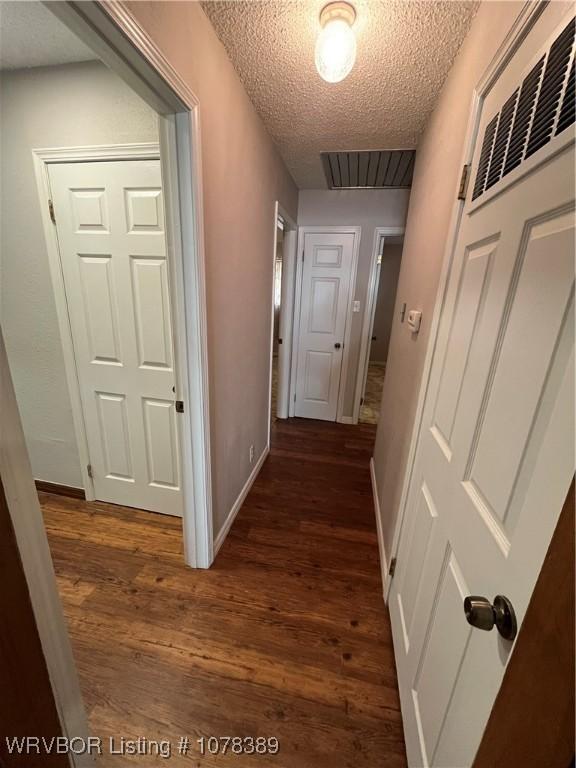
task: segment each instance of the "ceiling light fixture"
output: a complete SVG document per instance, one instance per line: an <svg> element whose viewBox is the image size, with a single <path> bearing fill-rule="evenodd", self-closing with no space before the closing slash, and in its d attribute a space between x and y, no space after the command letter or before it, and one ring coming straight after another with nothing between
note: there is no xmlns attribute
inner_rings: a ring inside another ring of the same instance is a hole
<svg viewBox="0 0 576 768"><path fill-rule="evenodd" d="M342 81L352 70L356 56L356 38L352 29L356 16L356 12L353 6L346 2L332 2L324 6L320 14L320 22L322 29L317 40L315 50L315 60L317 69L321 77L327 82L334 83Z"/></svg>

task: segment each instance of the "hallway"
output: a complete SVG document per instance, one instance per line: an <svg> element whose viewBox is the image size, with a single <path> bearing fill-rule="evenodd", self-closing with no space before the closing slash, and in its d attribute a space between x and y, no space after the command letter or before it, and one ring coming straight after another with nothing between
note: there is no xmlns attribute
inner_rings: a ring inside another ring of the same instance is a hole
<svg viewBox="0 0 576 768"><path fill-rule="evenodd" d="M274 424L272 450L211 570L195 572L182 565L180 520L99 503L89 503L50 494L40 495L51 548L93 735L176 740L183 734L192 738L188 757L173 755L171 765L301 768L399 768L406 765L390 627L383 598L368 464L375 428L295 420ZM250 736L277 736L281 749L275 757L225 755L201 758L195 740L201 736ZM142 758L103 756L98 765L144 764ZM145 765L162 765L163 759L148 757Z"/></svg>

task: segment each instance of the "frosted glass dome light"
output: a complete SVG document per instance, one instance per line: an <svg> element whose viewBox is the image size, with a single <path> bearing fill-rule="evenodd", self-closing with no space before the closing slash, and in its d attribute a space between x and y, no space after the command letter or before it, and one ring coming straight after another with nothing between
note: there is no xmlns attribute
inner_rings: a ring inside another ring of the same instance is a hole
<svg viewBox="0 0 576 768"><path fill-rule="evenodd" d="M320 21L322 29L317 39L315 50L315 60L317 69L321 77L327 82L334 83L342 81L350 72L354 66L356 55L356 38L352 28L356 15L354 8L346 2L333 2L325 6L320 15Z"/></svg>

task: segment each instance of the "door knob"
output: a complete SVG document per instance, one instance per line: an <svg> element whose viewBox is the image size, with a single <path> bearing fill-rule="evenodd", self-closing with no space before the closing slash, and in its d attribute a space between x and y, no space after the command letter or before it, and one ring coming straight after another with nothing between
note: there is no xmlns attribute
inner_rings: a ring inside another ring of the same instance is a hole
<svg viewBox="0 0 576 768"><path fill-rule="evenodd" d="M515 639L517 632L517 622L513 607L509 599L501 595L496 595L493 604L486 598L479 596L467 596L464 600L464 610L467 621L470 625L483 630L490 631L496 625L498 631L502 637L510 641Z"/></svg>
<svg viewBox="0 0 576 768"><path fill-rule="evenodd" d="M341 348L341 344L337 342L337 343L334 344L335 349L339 349Z"/></svg>

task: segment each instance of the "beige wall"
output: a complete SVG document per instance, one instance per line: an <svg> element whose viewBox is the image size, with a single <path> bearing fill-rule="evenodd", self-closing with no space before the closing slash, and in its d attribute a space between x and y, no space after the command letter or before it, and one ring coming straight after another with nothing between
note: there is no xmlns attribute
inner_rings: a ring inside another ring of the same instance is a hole
<svg viewBox="0 0 576 768"><path fill-rule="evenodd" d="M273 275L274 230L274 205L277 198L290 216L297 219L297 190L277 151L247 96L235 71L199 3L195 2L129 2L127 6L199 99L201 128L204 196L211 438L215 534L219 531L250 473L249 447L254 444L256 460L266 448L267 434L271 296Z"/></svg>
<svg viewBox="0 0 576 768"><path fill-rule="evenodd" d="M382 259L374 319L372 337L369 357L371 361L385 363L387 359L394 312L395 300L401 263L403 246L399 244L389 244L385 243L382 254Z"/></svg>
<svg viewBox="0 0 576 768"><path fill-rule="evenodd" d="M0 317L34 477L52 482L81 487L82 480L65 374L63 356L31 150L35 148L80 146L84 145L158 141L157 115L119 78L100 62L34 68L1 73L0 108L2 122L0 180L1 197L0 258Z"/></svg>
<svg viewBox="0 0 576 768"><path fill-rule="evenodd" d="M454 209L473 90L498 48L524 3L518 2L485 2L481 6L451 71L418 147L404 246L381 410L374 452L377 489L382 517L382 527L386 553L389 557L398 510L417 401L441 266L445 250L450 218ZM422 326L415 341L406 325L399 322L398 308L406 301L408 309L419 309L423 311Z"/></svg>
<svg viewBox="0 0 576 768"><path fill-rule="evenodd" d="M376 227L404 227L410 191L405 189L393 189L391 190L301 190L299 195L298 218L298 226L360 226L361 231L356 282L354 290L354 299L360 301L361 312L351 315L350 355L343 407L343 416L352 416L360 350L361 336L374 244L374 235Z"/></svg>

